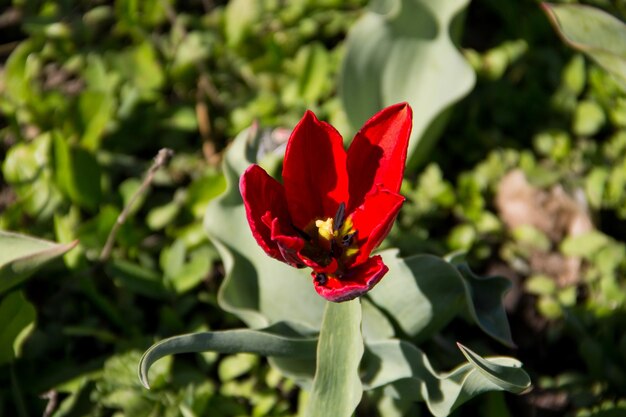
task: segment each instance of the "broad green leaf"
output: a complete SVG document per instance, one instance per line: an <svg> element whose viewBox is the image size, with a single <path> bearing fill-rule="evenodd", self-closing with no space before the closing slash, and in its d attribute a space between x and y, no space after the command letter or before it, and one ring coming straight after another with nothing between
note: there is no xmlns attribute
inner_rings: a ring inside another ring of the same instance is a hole
<svg viewBox="0 0 626 417"><path fill-rule="evenodd" d="M185 36L177 47L173 59L170 71L174 79L179 80L187 74L192 76L196 73L198 64L209 58L212 49L213 39L213 33L202 31L192 31ZM194 123L196 123L194 116Z"/></svg>
<svg viewBox="0 0 626 417"><path fill-rule="evenodd" d="M82 147L76 146L71 146L62 135L56 132L53 136L53 140L55 160L55 172L58 185L68 196L73 202L81 207L94 211L97 209L101 199L101 186L100 181L101 173L99 165L94 155Z"/></svg>
<svg viewBox="0 0 626 417"><path fill-rule="evenodd" d="M166 356L181 353L193 353L210 351L229 354L246 352L267 356L303 358L314 360L317 342L315 338L307 338L300 336L289 327L281 324L262 330L250 330L246 329L211 332L204 332L172 337L159 342L148 349L141 358L138 371L141 382L146 388L150 387L148 379L148 371L154 362Z"/></svg>
<svg viewBox="0 0 626 417"><path fill-rule="evenodd" d="M601 166L595 166L585 178L585 189L588 200L592 208L597 210L601 208L606 186L609 176L609 168Z"/></svg>
<svg viewBox="0 0 626 417"><path fill-rule="evenodd" d="M555 279L549 276L541 274L537 274L539 275L534 275L526 279L524 287L527 293L538 295L549 295L554 294L557 290L557 285Z"/></svg>
<svg viewBox="0 0 626 417"><path fill-rule="evenodd" d="M179 295L190 290L201 282L207 275L211 267L211 263L215 260L215 253L206 245L196 249L188 253L184 241L179 238L170 246L165 248L161 251L160 261L160 265L165 275L166 280L174 289Z"/></svg>
<svg viewBox="0 0 626 417"><path fill-rule="evenodd" d="M511 332L502 299L511 286L511 282L505 278L496 276L492 277L480 277L473 273L466 264L456 266L461 276L463 284L465 288L467 304L470 313L476 323L484 331L495 339L508 346L515 346L512 340Z"/></svg>
<svg viewBox="0 0 626 417"><path fill-rule="evenodd" d="M76 207L72 207L67 214L56 213L53 219L54 223L55 237L58 242L63 243L69 243L77 240L77 229L80 222L80 210ZM81 260L84 261L83 254L83 248L79 244L74 250L70 251L63 256L64 261L67 267L71 269L75 269L79 267Z"/></svg>
<svg viewBox="0 0 626 417"><path fill-rule="evenodd" d="M312 43L301 48L296 57L296 61L299 67L298 94L305 102L311 105L317 102L325 91L331 87L329 82L330 70L330 57L328 52L322 44L318 43Z"/></svg>
<svg viewBox="0 0 626 417"><path fill-rule="evenodd" d="M36 312L34 307L25 298L22 292L16 291L10 293L2 298L0 298L0 317L3 317L0 321L0 365L10 362L14 359L19 356L22 344L27 335L32 331L36 317Z"/></svg>
<svg viewBox="0 0 626 417"><path fill-rule="evenodd" d="M250 372L259 363L258 356L250 353L239 353L225 357L219 364L218 371L219 380L223 383L232 380Z"/></svg>
<svg viewBox="0 0 626 417"><path fill-rule="evenodd" d="M7 59L4 72L4 91L7 97L16 105L22 105L38 92L32 90L35 86L32 80L37 74L29 70L28 59L32 59L32 52L36 49L31 41L27 40L18 45Z"/></svg>
<svg viewBox="0 0 626 417"><path fill-rule="evenodd" d="M567 256L582 257L590 260L595 254L610 243L609 237L601 232L593 230L579 235L566 237L560 244L560 251Z"/></svg>
<svg viewBox="0 0 626 417"><path fill-rule="evenodd" d="M388 250L381 253L390 270L388 275L367 295L377 306L390 315L405 333L423 341L442 328L467 305L471 318L488 334L506 345L513 345L506 314L501 302L503 294L511 287L509 281L499 277L482 278L475 275L465 266L456 267L442 259L431 255L417 255L404 259L397 257L397 250Z"/></svg>
<svg viewBox="0 0 626 417"><path fill-rule="evenodd" d="M519 394L525 391L530 387L531 383L529 376L521 369L521 362L511 358L507 361L505 358L501 358L500 363L492 362L481 357L474 352L457 342L459 348L470 364L478 370L487 378L502 389L512 393Z"/></svg>
<svg viewBox="0 0 626 417"><path fill-rule="evenodd" d="M112 55L113 63L116 69L129 83L143 98L153 98L155 91L161 88L165 80L163 68L159 60L155 49L150 42L142 42L115 55Z"/></svg>
<svg viewBox="0 0 626 417"><path fill-rule="evenodd" d="M604 125L606 121L606 116L601 106L596 101L590 100L584 100L577 103L574 114L572 124L572 130L575 134L583 136L591 136L596 134Z"/></svg>
<svg viewBox="0 0 626 417"><path fill-rule="evenodd" d="M361 333L361 306L358 299L342 303L327 302L317 348L317 365L311 393L304 413L305 417L329 416L340 417L350 417L360 401L362 394L362 386L358 372L359 366L364 349Z"/></svg>
<svg viewBox="0 0 626 417"><path fill-rule="evenodd" d="M399 326L406 334L417 337L421 340L425 339L445 326L461 309L463 305L464 290L455 268L443 260L434 256L426 255L419 255L405 259L399 258L397 250L387 250L382 253L385 264L390 268L388 274L369 294L369 298L380 308L394 318Z"/></svg>
<svg viewBox="0 0 626 417"><path fill-rule="evenodd" d="M626 87L626 25L613 16L600 9L584 5L574 4L557 4L543 3L542 6L549 18L556 31L569 46L586 54L601 66L612 74L621 82L622 86Z"/></svg>
<svg viewBox="0 0 626 417"><path fill-rule="evenodd" d="M113 115L114 101L110 93L90 90L81 93L78 102L78 114L82 129L82 136L80 142L87 149L93 151L99 148L100 142L106 127Z"/></svg>
<svg viewBox="0 0 626 417"><path fill-rule="evenodd" d="M92 394L95 400L107 407L122 410L125 416L147 417L159 415L160 401L159 396L145 390L137 378L137 364L141 357L141 353L134 350L113 356L105 362L101 376L97 381L97 388ZM152 387L156 389L163 388L171 382L172 357L167 357L155 364L150 370L150 376L152 383Z"/></svg>
<svg viewBox="0 0 626 417"><path fill-rule="evenodd" d="M230 47L237 47L244 39L251 29L251 27L258 18L260 11L260 4L255 0L233 0L228 2L226 8L224 16L224 28L227 42Z"/></svg>
<svg viewBox="0 0 626 417"><path fill-rule="evenodd" d="M5 180L12 186L19 198L20 208L32 216L42 220L48 218L54 213L56 208L63 201L63 196L58 188L54 183L53 173L50 167L52 139L50 133L43 133L30 142L23 142L15 144L8 150L2 166L2 170Z"/></svg>
<svg viewBox="0 0 626 417"><path fill-rule="evenodd" d="M414 345L401 340L387 340L368 344L363 367L363 382L367 390L386 386L400 391L403 398L410 398L414 401L425 401L433 416L447 416L456 408L473 397L487 391L507 391L515 393L521 393L530 387L530 381L527 375L521 368L520 362L512 358L505 357L481 358L463 346L458 346L470 361L448 373L439 373L433 368L425 354Z"/></svg>
<svg viewBox="0 0 626 417"><path fill-rule="evenodd" d="M2 231L0 231L0 294L17 285L27 279L30 275L47 262L62 255L77 245L77 241L65 244L60 244L23 235Z"/></svg>
<svg viewBox="0 0 626 417"><path fill-rule="evenodd" d="M155 230L163 229L164 228L175 220L179 213L181 208L181 204L178 201L174 200L163 205L155 207L149 211L146 217L146 223L150 229Z"/></svg>
<svg viewBox="0 0 626 417"><path fill-rule="evenodd" d="M373 0L369 11L351 28L346 43L346 53L341 71L340 90L346 113L353 128L358 128L370 117L382 108L398 102L408 101L413 109L413 128L408 151L409 168L424 160L445 122L442 112L468 93L475 83L475 73L453 44L450 33L459 34L457 16L467 5L470 0L389 0L385 2Z"/></svg>

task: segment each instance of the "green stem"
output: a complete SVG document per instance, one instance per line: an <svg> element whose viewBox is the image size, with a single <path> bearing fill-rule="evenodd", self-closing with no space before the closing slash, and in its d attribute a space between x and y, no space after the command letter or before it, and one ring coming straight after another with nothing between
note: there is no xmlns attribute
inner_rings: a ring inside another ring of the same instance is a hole
<svg viewBox="0 0 626 417"><path fill-rule="evenodd" d="M364 349L361 331L361 307L359 299L347 302L339 303L328 302L325 308L317 349L317 356L316 371L310 396L304 413L304 417L319 417L323 416L344 417L350 417L354 412L362 396L363 390L358 370Z"/></svg>

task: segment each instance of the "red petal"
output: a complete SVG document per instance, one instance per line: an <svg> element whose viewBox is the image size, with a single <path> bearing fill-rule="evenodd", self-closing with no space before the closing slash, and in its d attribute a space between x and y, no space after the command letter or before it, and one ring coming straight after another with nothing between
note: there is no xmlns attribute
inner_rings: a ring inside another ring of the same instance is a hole
<svg viewBox="0 0 626 417"><path fill-rule="evenodd" d="M375 256L356 267L351 269L340 279L330 276L323 286L318 281L314 280L315 290L323 297L331 301L338 302L347 301L362 295L374 287L388 271L388 267L383 262L381 256ZM311 274L315 278L316 274L315 272Z"/></svg>
<svg viewBox="0 0 626 417"><path fill-rule="evenodd" d="M240 190L243 200L248 221L254 237L267 254L281 261L285 261L277 244L272 240L271 223L276 219L283 223L289 224L289 215L283 186L271 177L258 165L251 165L240 178Z"/></svg>
<svg viewBox="0 0 626 417"><path fill-rule="evenodd" d="M349 211L362 204L366 194L373 190L376 185L381 185L391 191L398 192L400 188L405 166L408 142L412 126L412 110L408 103L400 103L383 109L367 121L355 137L347 153L347 169L350 180L349 190L350 200L348 207Z"/></svg>
<svg viewBox="0 0 626 417"><path fill-rule="evenodd" d="M341 136L331 125L319 121L312 112L307 111L292 133L287 146L284 162L282 175L291 218L295 226L303 229L313 220L317 218L333 217L340 202L347 202L348 180L346 170L346 154Z"/></svg>
<svg viewBox="0 0 626 417"><path fill-rule="evenodd" d="M304 239L298 236L289 235L284 226L279 219L274 219L271 223L271 238L276 244L285 263L298 268L305 266L305 265L299 253L304 247L305 245Z"/></svg>
<svg viewBox="0 0 626 417"><path fill-rule="evenodd" d="M388 234L399 211L404 200L403 196L377 186L376 192L367 195L362 205L356 208L352 214L353 226L357 233L357 244L360 249L353 264L359 264L368 258L372 250L376 248Z"/></svg>

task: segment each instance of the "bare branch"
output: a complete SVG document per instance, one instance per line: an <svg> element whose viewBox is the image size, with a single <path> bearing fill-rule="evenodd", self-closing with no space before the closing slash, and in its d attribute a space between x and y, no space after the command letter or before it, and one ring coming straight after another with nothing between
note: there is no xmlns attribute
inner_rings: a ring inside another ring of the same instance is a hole
<svg viewBox="0 0 626 417"><path fill-rule="evenodd" d="M115 240L118 230L125 222L133 205L142 194L144 194L152 182L157 171L169 162L174 153L171 149L163 148L158 153L154 159L154 162L148 170L140 187L133 195L118 217L108 236L106 243L100 255L100 261L105 262L109 259Z"/></svg>

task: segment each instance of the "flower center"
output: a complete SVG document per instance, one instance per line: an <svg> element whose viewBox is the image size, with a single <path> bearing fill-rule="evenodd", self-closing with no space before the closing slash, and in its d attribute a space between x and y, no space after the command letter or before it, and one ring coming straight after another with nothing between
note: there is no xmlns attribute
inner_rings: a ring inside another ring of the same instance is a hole
<svg viewBox="0 0 626 417"><path fill-rule="evenodd" d="M305 233L310 238L306 246L303 254L324 267L332 263L333 259L337 261L337 271L331 275L341 276L345 267L359 251L356 238L356 234L351 217L345 217L345 204L341 203L334 217L316 219L306 228Z"/></svg>

